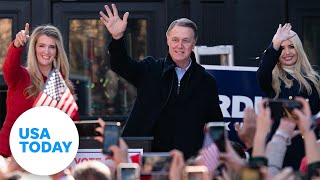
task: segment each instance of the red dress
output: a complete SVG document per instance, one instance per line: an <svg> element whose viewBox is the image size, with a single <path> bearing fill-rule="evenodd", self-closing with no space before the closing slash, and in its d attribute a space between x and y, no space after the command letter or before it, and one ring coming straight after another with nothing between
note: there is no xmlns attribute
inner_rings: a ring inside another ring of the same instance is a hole
<svg viewBox="0 0 320 180"><path fill-rule="evenodd" d="M3 65L3 70L4 78L8 87L6 103L7 112L5 120L2 128L0 132L0 155L7 157L11 156L11 151L9 145L9 138L11 129L14 123L19 116L24 112L31 108L36 98L29 98L27 99L24 95L24 91L30 84L30 76L28 72L25 67L21 66L20 60L23 49L23 47L15 48L12 41L8 50L6 58ZM46 81L46 77L44 75L44 81ZM76 115L78 118L80 117Z"/></svg>

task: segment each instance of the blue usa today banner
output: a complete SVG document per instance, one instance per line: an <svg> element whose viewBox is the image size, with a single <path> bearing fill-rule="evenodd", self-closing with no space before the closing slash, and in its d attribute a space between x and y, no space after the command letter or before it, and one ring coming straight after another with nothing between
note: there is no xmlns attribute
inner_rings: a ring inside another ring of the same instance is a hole
<svg viewBox="0 0 320 180"><path fill-rule="evenodd" d="M243 112L246 107L254 107L257 113L257 105L260 100L265 96L259 87L256 76L257 67L228 66L222 66L202 65L206 70L216 78L218 89L220 103L220 107L222 111L225 123L226 129L228 130L229 138L230 140L240 142L240 141L234 129L234 122L242 122L243 116Z"/></svg>

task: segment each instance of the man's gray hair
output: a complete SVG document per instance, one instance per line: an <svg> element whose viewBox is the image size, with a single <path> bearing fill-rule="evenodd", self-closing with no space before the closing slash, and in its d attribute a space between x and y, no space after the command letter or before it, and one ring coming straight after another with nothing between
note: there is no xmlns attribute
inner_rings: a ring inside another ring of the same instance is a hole
<svg viewBox="0 0 320 180"><path fill-rule="evenodd" d="M166 34L167 37L168 35L168 33L176 26L187 27L191 28L194 32L194 36L196 42L197 41L198 35L198 30L196 24L194 22L187 18L182 18L178 19L172 22L168 28Z"/></svg>

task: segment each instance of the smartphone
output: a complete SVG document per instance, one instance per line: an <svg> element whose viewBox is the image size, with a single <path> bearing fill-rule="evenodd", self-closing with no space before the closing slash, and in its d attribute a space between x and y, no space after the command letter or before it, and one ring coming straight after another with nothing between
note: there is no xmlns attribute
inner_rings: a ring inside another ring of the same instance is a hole
<svg viewBox="0 0 320 180"><path fill-rule="evenodd" d="M283 117L288 117L292 111L292 110L296 108L296 109L300 109L302 108L302 104L294 100L284 99L279 99L273 100L275 99L271 99L266 102L265 106L269 106L271 110L271 115L272 119L280 119Z"/></svg>
<svg viewBox="0 0 320 180"><path fill-rule="evenodd" d="M183 180L209 180L209 176L208 169L206 166L186 166L183 172Z"/></svg>
<svg viewBox="0 0 320 180"><path fill-rule="evenodd" d="M140 168L138 164L134 163L120 163L117 168L117 180L136 180L140 179Z"/></svg>
<svg viewBox="0 0 320 180"><path fill-rule="evenodd" d="M171 154L170 156L169 152L145 152L141 157L141 175L147 175L158 174L167 175L169 174L169 170L172 159Z"/></svg>
<svg viewBox="0 0 320 180"><path fill-rule="evenodd" d="M120 122L106 122L104 129L103 147L103 153L112 156L112 151L109 150L109 147L112 145L119 145L120 129Z"/></svg>
<svg viewBox="0 0 320 180"><path fill-rule="evenodd" d="M79 137L80 139L84 139L91 138L95 136L99 136L100 134L94 130L98 127L100 127L98 120L81 120L79 121L74 121L75 124L78 131Z"/></svg>
<svg viewBox="0 0 320 180"><path fill-rule="evenodd" d="M243 169L241 173L241 180L260 180L264 179L262 177L261 171L260 173L260 168L256 167L258 168L252 167L247 167Z"/></svg>
<svg viewBox="0 0 320 180"><path fill-rule="evenodd" d="M226 152L226 142L227 136L225 128L224 122L209 122L206 127L207 127L207 130L210 136L217 146L220 152Z"/></svg>

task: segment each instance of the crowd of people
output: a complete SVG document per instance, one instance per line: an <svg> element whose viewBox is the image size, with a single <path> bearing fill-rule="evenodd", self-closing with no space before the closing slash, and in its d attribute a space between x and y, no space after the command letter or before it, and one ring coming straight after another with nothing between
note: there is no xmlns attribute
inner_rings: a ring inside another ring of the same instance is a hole
<svg viewBox="0 0 320 180"><path fill-rule="evenodd" d="M180 150L174 149L169 152L172 158L168 172L158 173L141 176L141 179L182 179L186 178L186 172L190 172L188 178L192 180L190 171L185 171L189 167L205 167L205 171L198 171L192 176L202 179L243 179L247 180L256 179L273 179L277 180L300 179L316 179L320 178L320 157L319 144L312 128L313 121L311 117L311 110L308 101L301 97L296 97L295 100L302 104L302 108L292 110L291 117L286 117L282 118L279 126L270 141L266 144L266 139L271 130L273 121L270 108L264 105L268 101L267 97L258 104L259 114L252 113L253 109L249 108L245 111L244 119L244 123L240 130L242 139L248 144L252 144L252 151L246 156L240 155L246 152L242 149L236 148L228 139L225 144L226 152L217 152L217 148L210 148L208 152L215 156L210 157L200 152L204 150L204 146L197 155L185 160L183 154ZM46 178L53 179L95 179L99 180L104 179L114 179L119 178L117 167L122 163L141 163L143 162L130 159L128 155L128 147L124 140L120 137L119 145L114 145L109 148L113 153L112 157L113 163L107 165L97 161L85 161L78 164L70 171L66 170ZM303 137L306 161L301 162L300 171L296 170L290 166L283 166L287 146L291 144L291 138L299 133ZM0 164L2 165L0 175L4 179L18 179L28 175L12 158L2 159ZM96 129L102 136L95 137L97 141L103 142L103 131L106 122L99 118L100 127ZM209 164L204 163L204 158L210 159ZM210 144L215 146L214 141ZM294 130L297 125L298 129Z"/></svg>
<svg viewBox="0 0 320 180"><path fill-rule="evenodd" d="M289 23L279 26L270 45L261 56L261 62L257 71L257 79L260 87L267 97L258 103L258 112L248 106L244 111L243 125L235 124L235 129L243 145L225 138L223 151L214 141L211 135L205 127L208 122L224 122L220 107L216 81L205 69L196 62L193 50L198 38L198 29L194 22L186 18L177 19L170 24L166 34L169 51L165 58L146 57L142 60L137 61L128 56L125 44L124 36L130 12L125 13L121 20L116 6L112 3L112 10L106 5L105 12L100 11L100 19L112 37L109 47L109 51L111 62L111 69L128 81L137 88L137 98L123 131L122 136L150 136L154 138L151 148L152 152L169 152L171 156L170 166L168 172L145 175L141 175L141 179L238 179L274 179L278 180L297 179L320 179L320 150L315 131L319 123L313 116L320 111L320 77L315 69L311 65L303 48L302 42ZM26 24L25 29L19 32L9 48L3 68L5 79L8 85L7 114L6 120L0 134L0 153L3 157L0 163L0 179L17 179L28 175L14 160L11 154L8 140L11 127L18 116L30 108L53 66L61 71L69 88L75 91L69 80L69 64L63 47L61 33L56 27L50 25L40 26L34 30L29 40L29 24ZM52 179L113 179L120 178L119 164L143 163L138 160L133 160L128 157L128 147L124 140L120 137L119 144L111 146L113 165L108 165L95 161L82 162L70 171L66 170L47 178ZM269 100L288 100L299 105L292 108L283 107L283 111L277 113L267 105ZM27 67L21 67L20 60L22 49L29 42ZM103 135L105 122L99 118L100 127L95 130ZM21 102L17 112L11 108L17 101ZM95 140L103 142L103 136L97 136Z"/></svg>

